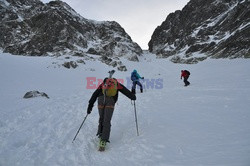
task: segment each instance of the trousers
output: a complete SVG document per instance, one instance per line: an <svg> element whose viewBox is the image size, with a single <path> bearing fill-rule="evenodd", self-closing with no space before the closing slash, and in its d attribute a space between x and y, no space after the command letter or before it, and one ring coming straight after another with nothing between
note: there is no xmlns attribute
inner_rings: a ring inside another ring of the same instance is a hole
<svg viewBox="0 0 250 166"><path fill-rule="evenodd" d="M188 81L189 76L185 77L184 76L184 80L185 86L187 86L191 83Z"/></svg>
<svg viewBox="0 0 250 166"><path fill-rule="evenodd" d="M97 134L101 139L106 141L109 142L110 135L111 129L111 121L114 109L115 102L113 98L113 97L104 96L100 96L99 98L98 96L98 104L99 118L99 122Z"/></svg>
<svg viewBox="0 0 250 166"><path fill-rule="evenodd" d="M133 93L135 94L136 85L139 85L140 87L141 94L143 92L143 88L142 84L138 81L133 81L132 92Z"/></svg>

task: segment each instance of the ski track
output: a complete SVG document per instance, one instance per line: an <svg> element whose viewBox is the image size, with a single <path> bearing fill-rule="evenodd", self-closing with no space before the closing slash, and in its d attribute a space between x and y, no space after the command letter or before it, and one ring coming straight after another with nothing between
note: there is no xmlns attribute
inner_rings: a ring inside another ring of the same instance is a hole
<svg viewBox="0 0 250 166"><path fill-rule="evenodd" d="M86 90L84 85L74 85L73 89L63 90L64 85L49 89L53 95L49 100L41 97L27 100L17 98L14 92L6 95L6 102L0 110L1 115L0 122L0 142L1 146L0 155L0 166L31 166L58 165L62 166L95 165L157 165L161 166L172 165L178 166L189 165L215 165L246 166L250 162L249 158L250 130L249 125L250 115L248 110L249 106L250 79L245 67L250 61L243 61L242 66L231 66L224 62L209 61L194 65L179 65L170 63L165 60L160 61L147 55L141 63L126 62L129 71L139 68L140 75L150 79L163 78L163 89L145 89L143 93L139 93L138 87L136 105L138 121L139 135L137 137L135 120L134 107L129 99L120 93L113 116L110 141L105 152L98 152L98 139L95 135L97 130L98 120L98 113L96 103L91 114L87 118L75 141L72 141L85 116L88 101L94 90ZM191 71L190 79L191 84L188 88L183 86L183 80L180 80L180 72L183 68ZM104 72L98 70L93 73L84 72L85 76L96 75L102 78ZM236 71L237 75L233 74L229 77L225 77L225 68L231 72ZM130 73L117 72L117 77L126 78ZM212 67L216 67L216 74L214 70L206 70ZM102 65L107 72L109 68ZM244 80L232 82L232 80ZM218 66L221 63L225 65Z"/></svg>

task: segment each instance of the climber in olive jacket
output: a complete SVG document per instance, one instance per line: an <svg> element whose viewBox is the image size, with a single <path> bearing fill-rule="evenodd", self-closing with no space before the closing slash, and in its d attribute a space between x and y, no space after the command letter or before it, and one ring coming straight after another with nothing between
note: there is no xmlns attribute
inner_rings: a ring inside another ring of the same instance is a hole
<svg viewBox="0 0 250 166"><path fill-rule="evenodd" d="M125 86L118 82L117 83L117 92L115 96L107 96L103 94L103 88L104 84L108 78L105 78L103 82L95 91L92 95L89 101L88 110L87 108L87 113L90 114L92 110L94 104L97 98L98 98L99 121L99 124L97 134L101 139L102 140L106 142L109 142L110 133L111 125L111 120L114 109L115 104L117 101L119 92L120 92L132 100L136 100L136 96L128 90Z"/></svg>

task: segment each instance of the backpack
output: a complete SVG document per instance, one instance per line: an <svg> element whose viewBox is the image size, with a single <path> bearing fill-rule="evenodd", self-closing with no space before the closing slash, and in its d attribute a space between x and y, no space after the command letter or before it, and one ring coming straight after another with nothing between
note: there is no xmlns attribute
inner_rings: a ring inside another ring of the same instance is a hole
<svg viewBox="0 0 250 166"><path fill-rule="evenodd" d="M105 96L112 97L116 95L117 93L117 80L113 78L107 78L103 81L105 81L103 84L102 88L102 92Z"/></svg>
<svg viewBox="0 0 250 166"><path fill-rule="evenodd" d="M137 79L136 72L132 72L131 75L131 80L134 81Z"/></svg>
<svg viewBox="0 0 250 166"><path fill-rule="evenodd" d="M190 72L187 70L184 71L189 75L190 75Z"/></svg>

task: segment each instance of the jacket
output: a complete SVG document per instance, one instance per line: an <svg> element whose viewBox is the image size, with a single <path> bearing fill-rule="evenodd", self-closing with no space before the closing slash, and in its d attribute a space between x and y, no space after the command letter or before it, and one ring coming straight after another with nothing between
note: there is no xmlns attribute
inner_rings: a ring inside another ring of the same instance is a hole
<svg viewBox="0 0 250 166"><path fill-rule="evenodd" d="M143 79L142 78L137 72L137 70L134 70L131 74L131 80L134 81L138 81L139 79Z"/></svg>
<svg viewBox="0 0 250 166"><path fill-rule="evenodd" d="M182 70L181 73L181 78L184 77L185 78L189 76L189 72L186 70Z"/></svg>
<svg viewBox="0 0 250 166"><path fill-rule="evenodd" d="M132 100L136 100L136 96L132 93L122 84L118 82L116 83L118 83L117 94L114 96L113 96L115 103L117 102L118 98L118 96L119 92L120 92ZM92 95L89 101L89 106L92 106L92 108L97 98L104 95L102 92L102 89L103 85L107 78L105 78L103 83L100 85L99 86Z"/></svg>

